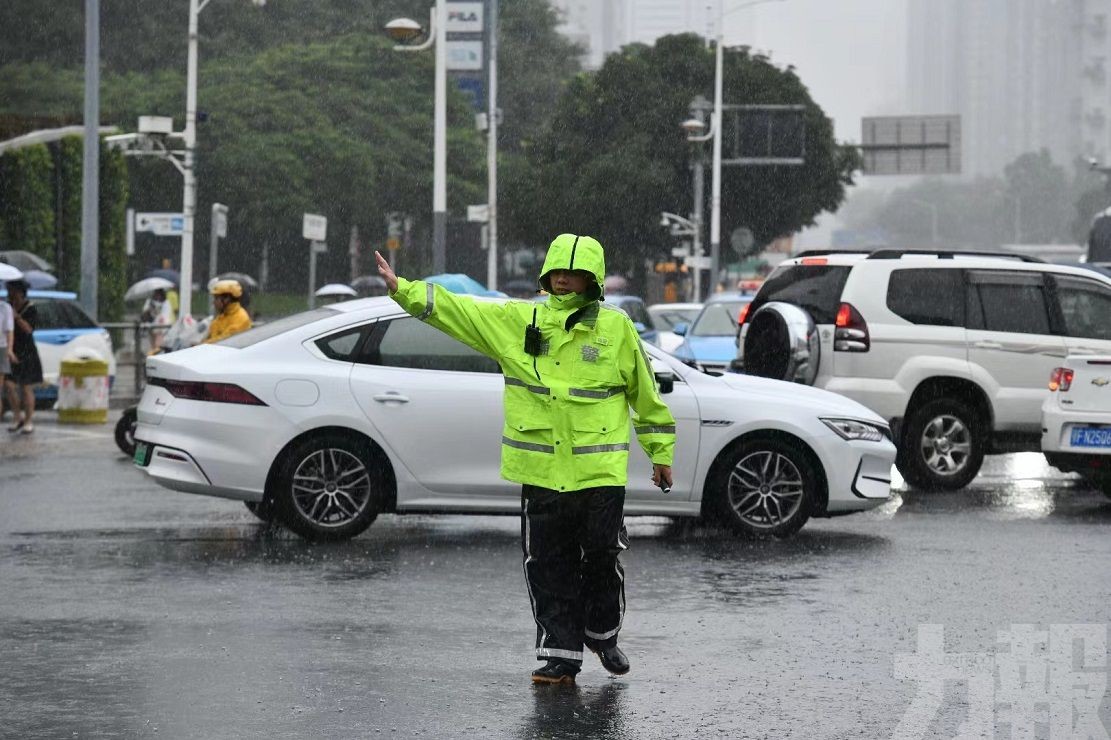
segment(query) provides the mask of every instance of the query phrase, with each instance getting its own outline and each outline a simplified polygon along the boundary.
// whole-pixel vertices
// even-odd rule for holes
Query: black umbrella
[[[248,274],[236,272],[224,272],[217,275],[217,280],[235,280],[240,283],[241,287],[256,290],[258,287],[258,281]]]
[[[377,275],[364,275],[353,280],[350,284],[361,296],[372,296],[385,295],[387,292],[387,287],[384,279]]]

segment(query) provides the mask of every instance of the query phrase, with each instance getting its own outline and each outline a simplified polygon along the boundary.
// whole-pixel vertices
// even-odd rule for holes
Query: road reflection
[[[595,737],[617,739],[632,737],[628,730],[624,715],[626,685],[623,681],[611,679],[608,683],[593,687],[537,685],[533,687],[533,711],[523,724],[517,736],[523,739]]]

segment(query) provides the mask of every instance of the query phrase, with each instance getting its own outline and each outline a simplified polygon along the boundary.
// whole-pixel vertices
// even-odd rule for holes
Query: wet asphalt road
[[[521,571],[517,519],[509,517],[382,517],[356,542],[314,547],[282,532],[267,531],[239,504],[166,491],[150,483],[117,452],[107,429],[66,428],[44,421],[32,438],[0,439],[0,736],[16,738],[121,737],[205,738],[244,737],[598,737],[625,738],[717,737],[890,738],[917,692],[917,683],[895,678],[895,655],[914,651],[920,623],[942,624],[948,651],[996,652],[996,633],[1017,624],[1111,624],[1111,500],[1046,467],[1037,454],[990,458],[985,472],[969,490],[952,494],[902,492],[890,505],[869,514],[812,522],[790,542],[743,542],[713,528],[659,519],[630,519],[632,546],[625,559],[629,608],[622,637],[634,671],[614,680],[590,657],[575,689],[531,686],[533,627]],[[953,683],[928,736],[952,738],[967,715],[964,687]],[[1105,694],[1099,713],[1104,726],[1111,728],[1111,702]],[[997,737],[1010,736],[1004,709],[998,709]]]

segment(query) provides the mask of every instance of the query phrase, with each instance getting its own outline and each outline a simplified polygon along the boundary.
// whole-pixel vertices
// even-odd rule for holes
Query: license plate
[[[135,466],[144,467],[149,463],[151,448],[146,442],[137,442],[133,459]]]
[[[1070,445],[1074,447],[1103,448],[1111,448],[1111,427],[1088,427],[1080,426],[1071,428],[1070,437]]]

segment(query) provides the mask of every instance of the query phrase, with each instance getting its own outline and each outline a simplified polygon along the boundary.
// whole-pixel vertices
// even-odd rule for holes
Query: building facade
[[[995,175],[1021,154],[1048,148],[1055,162],[1069,168],[1078,157],[1093,157],[1105,162],[1111,151],[1111,132],[1108,128],[1109,84],[1105,66],[1111,47],[1108,23],[1110,0],[909,0],[907,52],[908,93],[913,114],[949,113],[961,115],[965,175]]]
[[[551,0],[561,18],[560,32],[584,48],[583,65],[590,70],[599,68],[607,55],[630,43],[650,43],[665,35],[689,32],[705,35],[710,34],[718,0]]]

